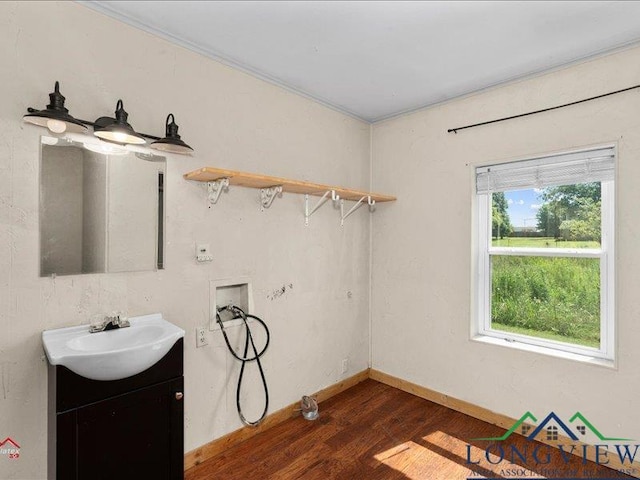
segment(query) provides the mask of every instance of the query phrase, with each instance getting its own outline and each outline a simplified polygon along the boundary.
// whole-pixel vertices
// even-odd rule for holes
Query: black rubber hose
[[[232,355],[241,362],[241,366],[236,393],[236,401],[237,409],[240,419],[245,425],[252,426],[258,426],[265,418],[268,410],[269,398],[268,388],[265,375],[261,364],[260,357],[266,352],[270,339],[270,333],[268,328],[264,321],[256,316],[248,314],[238,307],[233,305],[229,305],[216,310],[216,319],[220,326],[227,346]],[[246,364],[254,360],[257,364],[264,388],[265,396],[265,405],[262,414],[258,420],[251,422],[243,415],[240,398],[241,387]],[[243,356],[239,356],[234,350],[230,343],[222,321],[219,314],[227,309],[234,314],[234,318],[242,318],[246,333]],[[247,320],[249,318],[256,320],[264,329],[266,333],[266,340],[264,348],[259,352],[256,347],[252,336],[250,327]],[[251,344],[254,356],[248,358],[249,344]]]

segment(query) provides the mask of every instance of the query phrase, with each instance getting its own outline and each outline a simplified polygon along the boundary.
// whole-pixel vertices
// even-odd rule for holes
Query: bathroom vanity
[[[163,320],[158,320],[175,329],[165,333],[154,322],[153,315],[131,320],[131,327],[118,331],[114,330],[88,334],[88,326],[43,332],[43,340],[49,361],[48,390],[48,479],[62,480],[135,479],[174,480],[183,478],[183,337],[184,331]],[[120,376],[118,363],[113,357],[122,359],[122,354],[133,349],[136,358],[145,357],[153,351],[168,349],[153,365],[136,374],[117,379],[97,380],[76,373],[62,363],[74,366],[72,353],[55,354],[63,351],[62,346],[76,348],[76,358],[87,354],[87,359],[81,362],[85,366],[91,364],[90,356],[101,356],[99,349],[110,351],[102,360],[103,369],[97,363],[95,375],[91,369],[86,374],[91,376]],[[109,344],[113,341],[123,344],[119,352]]]

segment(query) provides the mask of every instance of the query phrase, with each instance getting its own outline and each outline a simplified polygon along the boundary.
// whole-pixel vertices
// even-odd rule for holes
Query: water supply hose
[[[253,315],[247,314],[240,308],[234,305],[229,305],[216,309],[216,320],[221,328],[226,345],[233,356],[241,362],[241,366],[236,393],[236,401],[237,409],[240,419],[245,425],[252,426],[258,426],[264,419],[267,413],[269,401],[269,394],[265,375],[261,363],[260,358],[265,352],[269,344],[270,338],[270,333],[268,328],[264,321],[258,317]],[[243,415],[240,398],[241,387],[246,364],[255,361],[257,364],[264,388],[265,396],[265,403],[263,412],[259,419],[255,421],[250,421]],[[233,318],[242,318],[246,333],[245,338],[244,351],[242,356],[238,355],[230,344],[220,313],[228,310],[233,316]],[[259,353],[254,342],[247,319],[251,318],[261,324],[265,331],[266,335],[266,341],[262,350]],[[250,344],[254,353],[252,357],[247,356]]]

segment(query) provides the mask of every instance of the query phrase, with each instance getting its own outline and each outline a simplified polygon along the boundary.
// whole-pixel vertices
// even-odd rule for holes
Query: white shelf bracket
[[[212,205],[216,204],[223,190],[228,190],[229,184],[229,178],[222,178],[217,180],[207,182],[208,200],[210,209]]]
[[[373,212],[373,208],[375,205],[375,200],[370,197],[372,196],[362,196],[357,202],[345,215],[344,210],[344,200],[340,200],[341,214],[341,226],[344,226],[344,220],[348,217],[353,213],[359,208],[365,204],[365,200],[369,206],[369,210]]]
[[[262,210],[270,207],[274,200],[276,196],[282,196],[283,189],[282,185],[277,185],[279,186],[275,186],[261,189],[261,200]]]
[[[325,203],[329,200],[329,194],[331,194],[331,200],[335,203],[339,201],[340,199],[339,195],[336,194],[335,190],[328,190],[311,210],[309,208],[309,195],[305,193],[305,226],[309,226],[309,220],[310,216],[318,210]]]

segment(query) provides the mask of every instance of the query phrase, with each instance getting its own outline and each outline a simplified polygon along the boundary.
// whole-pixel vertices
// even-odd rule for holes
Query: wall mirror
[[[102,142],[86,142],[80,139],[58,138],[43,136],[41,140],[40,173],[40,276],[143,271],[151,271],[163,268],[164,244],[164,213],[166,158]]]

